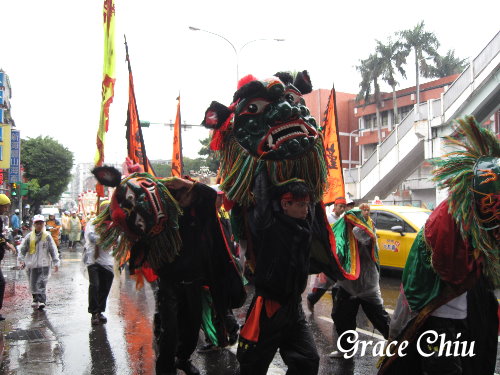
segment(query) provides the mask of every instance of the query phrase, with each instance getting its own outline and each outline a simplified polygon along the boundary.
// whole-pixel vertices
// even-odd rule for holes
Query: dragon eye
[[[254,99],[245,107],[244,108],[240,114],[242,115],[246,115],[251,114],[249,115],[259,114],[263,112],[270,102],[266,100],[258,98],[259,99]]]
[[[288,88],[285,92],[283,97],[285,101],[292,105],[297,105],[301,103],[302,97],[300,93],[301,92],[299,92],[293,88]]]

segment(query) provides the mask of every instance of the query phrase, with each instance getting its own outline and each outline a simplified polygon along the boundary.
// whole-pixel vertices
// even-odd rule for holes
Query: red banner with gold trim
[[[323,196],[323,200],[325,204],[333,202],[338,197],[345,197],[345,189],[343,175],[341,154],[340,153],[340,147],[336,106],[336,95],[334,87],[332,87],[325,116],[323,127],[324,144],[328,171],[327,178],[327,187]]]
[[[127,114],[126,132],[128,156],[133,162],[142,166],[145,172],[155,176],[154,171],[147,157],[143,136],[138,113],[135,95],[133,78],[128,50],[128,46],[125,39],[126,56],[126,60],[128,64],[129,76],[129,98]]]

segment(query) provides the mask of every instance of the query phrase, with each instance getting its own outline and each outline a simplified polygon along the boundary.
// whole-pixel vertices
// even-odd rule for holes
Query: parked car
[[[372,205],[370,214],[375,224],[377,232],[379,250],[380,266],[390,268],[403,269],[411,247],[418,232],[424,224],[432,211],[422,208],[403,206]]]

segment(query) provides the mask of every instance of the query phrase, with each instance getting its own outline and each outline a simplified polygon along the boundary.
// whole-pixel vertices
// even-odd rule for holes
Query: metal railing
[[[490,62],[499,53],[500,49],[500,30],[496,35],[480,53],[473,61],[474,74],[474,78],[476,78]]]
[[[360,178],[361,180],[367,176],[377,164],[381,160],[385,157],[396,144],[412,129],[415,115],[413,108],[402,121],[391,132],[386,138],[368,158],[360,167]],[[427,109],[427,102],[425,102],[420,104],[420,111],[421,119],[427,119],[429,116]],[[377,154],[377,150],[378,148],[378,156]]]
[[[398,134],[398,141],[400,141],[411,129],[413,125],[414,119],[414,109],[412,109],[408,114],[401,122],[398,126],[397,130]]]
[[[443,96],[444,106],[444,112],[448,109],[469,86],[472,80],[470,70],[470,64],[462,73],[452,84]]]
[[[396,131],[393,130],[389,135],[379,146],[379,158],[380,160],[384,158],[394,146],[396,146],[398,140],[397,139],[397,135]]]
[[[452,84],[448,90],[443,96],[444,111],[446,111],[460,96],[469,86],[472,82],[497,55],[500,51],[500,31],[495,36],[472,62]],[[473,68],[473,75],[471,72],[471,65]]]

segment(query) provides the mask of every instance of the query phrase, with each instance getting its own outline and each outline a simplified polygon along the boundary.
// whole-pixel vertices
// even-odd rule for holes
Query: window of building
[[[364,129],[372,129],[376,128],[376,116],[375,114],[371,114],[363,117],[364,121]]]
[[[411,105],[407,106],[398,108],[399,117],[399,121],[403,120],[407,115],[413,108],[413,105]]]
[[[0,142],[3,142],[3,132],[4,128],[0,126]]]
[[[381,122],[382,126],[388,126],[389,124],[389,111],[385,111],[381,113]]]
[[[0,161],[3,161],[3,146],[0,145]]]
[[[376,150],[377,143],[372,143],[374,144],[369,144],[363,145],[361,149],[362,151],[362,161],[365,162]]]

